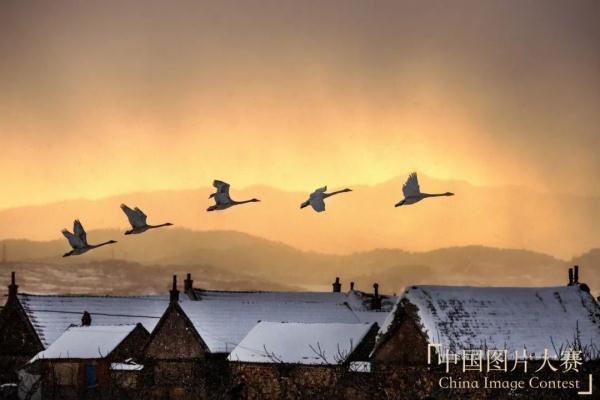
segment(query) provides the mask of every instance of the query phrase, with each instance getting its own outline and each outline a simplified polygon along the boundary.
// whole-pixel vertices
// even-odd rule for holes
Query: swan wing
[[[219,192],[217,192],[214,197],[215,203],[218,205],[224,205],[231,204],[232,200],[227,192],[223,193]]]
[[[311,196],[317,194],[324,194],[327,190],[327,186],[325,186],[320,188],[319,188],[314,191],[311,195]]]
[[[218,180],[214,180],[213,182],[213,186],[217,189],[217,193],[228,193],[229,191],[230,185],[227,183],[223,181]]]
[[[405,197],[409,197],[418,196],[420,193],[420,189],[416,172],[412,172],[409,176],[407,180],[403,186],[402,190]]]
[[[87,236],[85,231],[80,221],[75,219],[74,223],[73,234],[81,240],[83,244],[87,244]]]
[[[80,249],[85,247],[85,245],[81,240],[80,238],[76,236],[72,233],[65,229],[64,230],[63,228],[62,233],[68,241],[70,245],[73,249]]]
[[[139,214],[134,210],[130,208],[126,205],[122,203],[120,207],[126,215],[128,219],[130,224],[133,228],[145,226]]]
[[[147,216],[142,210],[137,207],[135,207],[134,211],[136,212],[140,219],[143,225],[146,225]]]
[[[325,207],[324,196],[328,186],[324,186],[324,187],[316,189],[313,193],[311,193],[308,200],[311,206],[315,211],[320,212],[325,211]]]
[[[309,202],[313,209],[318,212],[322,212],[325,211],[325,204],[324,199],[321,192],[321,196],[313,196],[311,195]]]

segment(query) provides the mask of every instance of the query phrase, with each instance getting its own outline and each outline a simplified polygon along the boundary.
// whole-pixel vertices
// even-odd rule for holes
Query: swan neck
[[[95,245],[91,245],[88,247],[92,248],[96,248],[99,247],[113,243],[114,242],[108,241]]]
[[[335,191],[330,193],[325,193],[323,197],[325,198],[341,193],[345,192],[345,190],[337,190],[339,191]]]
[[[422,196],[425,197],[434,197],[447,196],[447,194],[445,193],[435,193],[431,194],[427,193],[422,193]]]

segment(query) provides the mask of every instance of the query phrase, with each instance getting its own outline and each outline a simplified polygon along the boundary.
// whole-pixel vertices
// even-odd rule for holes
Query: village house
[[[11,275],[11,281],[8,287],[8,296],[5,304],[0,313],[0,383],[13,383],[17,381],[16,376],[16,370],[23,365],[39,352],[45,348],[35,328],[22,305],[17,296],[18,290],[18,285],[16,285],[15,275],[14,271]]]
[[[179,304],[179,292],[177,288],[176,276],[174,276],[169,305],[160,319],[145,347],[144,352],[145,367],[146,371],[145,376],[146,383],[143,397],[161,399],[202,399],[206,397],[205,377],[207,370],[208,347],[196,329]]]
[[[207,290],[194,288],[190,274],[185,278],[183,294],[176,293],[178,301],[172,301],[174,295],[131,296],[41,295],[19,293],[13,275],[6,304],[0,316],[0,360],[5,364],[3,382],[17,382],[16,372],[37,353],[49,347],[71,326],[80,324],[82,313],[87,312],[97,325],[141,324],[152,336],[147,347],[147,359],[132,366],[116,362],[111,375],[136,376],[136,381],[143,379],[144,387],[152,387],[152,393],[181,393],[187,390],[171,385],[165,376],[178,377],[177,367],[197,374],[203,379],[193,381],[202,387],[216,384],[223,376],[228,377],[226,357],[259,321],[322,323],[382,323],[395,303],[396,297],[353,290],[342,292],[339,277],[331,292],[256,292]],[[157,345],[164,336],[177,337],[184,331],[192,332],[189,347],[161,347]]]
[[[514,362],[525,354],[531,369],[537,369],[546,357],[559,364],[564,351],[581,350],[582,359],[597,368],[597,362],[600,358],[600,307],[585,284],[580,284],[577,270],[570,272],[569,285],[561,287],[523,288],[431,286],[408,286],[380,330],[371,358],[372,372],[378,381],[386,383],[385,392],[391,395],[404,395],[417,397],[446,398],[449,392],[440,388],[438,380],[445,372],[445,361],[454,354],[464,358],[462,351],[481,350],[483,355],[488,351],[507,350],[506,359]],[[486,366],[482,366],[482,371],[462,372],[460,360],[456,365],[450,364],[451,372],[460,380],[479,379],[483,377]],[[486,391],[466,391],[459,394],[463,397],[485,398]],[[498,392],[490,392],[490,397],[497,396]],[[575,395],[573,390],[565,395]]]
[[[165,397],[181,399],[211,397],[222,388],[229,385],[229,370],[226,357],[244,338],[253,327],[261,321],[317,323],[335,322],[348,324],[382,322],[388,314],[378,309],[373,311],[370,306],[370,298],[365,300],[359,292],[342,293],[334,289],[331,293],[291,292],[231,292],[188,289],[187,299],[180,299],[174,276],[170,297],[170,304],[152,334],[145,351],[146,369],[150,389],[147,397],[158,398]]]
[[[240,398],[252,399],[357,398],[350,393],[356,387],[352,385],[352,375],[361,373],[372,349],[378,328],[377,323],[323,323],[259,322],[234,349],[228,356],[232,375],[232,392]]]
[[[195,288],[189,273],[180,295],[175,276],[169,296],[116,296],[32,295],[19,293],[13,273],[6,303],[0,314],[0,360],[6,368],[1,370],[8,382],[16,382],[15,371],[33,373],[22,365],[39,366],[38,374],[62,378],[64,369],[77,369],[77,380],[61,387],[56,380],[41,379],[50,389],[47,393],[69,392],[76,393],[94,386],[93,379],[88,380],[87,365],[95,364],[96,389],[112,388],[133,389],[139,398],[157,399],[240,398],[354,398],[422,397],[447,398],[448,393],[437,383],[448,356],[466,350],[507,350],[508,358],[525,351],[531,365],[539,365],[545,356],[558,362],[564,349],[581,349],[587,369],[590,360],[597,363],[600,338],[600,307],[587,285],[579,282],[579,268],[569,270],[569,284],[565,287],[521,288],[429,286],[408,286],[400,297],[379,295],[377,283],[372,294],[356,291],[351,283],[349,292],[342,292],[339,277],[332,283],[332,292],[255,292],[207,290]],[[122,347],[119,343],[100,352],[108,356],[96,358],[90,353],[80,359],[71,357],[78,341],[63,339],[73,335],[89,337],[89,348],[105,342],[88,334],[101,326],[125,326],[146,332],[146,344]],[[462,398],[497,398],[498,391],[459,391],[452,392]],[[449,369],[458,382],[481,377],[480,371],[460,373],[458,362]],[[68,359],[52,353],[57,349],[67,350]],[[39,358],[38,353],[55,356]]]
[[[98,397],[112,395],[115,389],[115,396],[119,393],[119,389],[134,390],[129,379],[123,387],[113,386],[113,381],[111,377],[111,368],[113,364],[118,365],[133,356],[139,358],[149,335],[148,331],[140,324],[132,325],[91,325],[85,322],[83,326],[73,326],[69,328],[46,349],[40,352],[30,360],[24,368],[31,374],[38,373],[41,378],[41,386],[31,386],[34,391],[40,387],[42,399],[77,399],[94,395]],[[26,393],[26,389],[20,392]]]

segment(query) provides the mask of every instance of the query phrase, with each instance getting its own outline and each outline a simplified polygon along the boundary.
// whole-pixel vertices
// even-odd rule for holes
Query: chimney
[[[187,273],[186,279],[184,281],[184,293],[188,293],[192,291],[193,289],[193,281],[191,278],[191,273]]]
[[[568,273],[569,279],[568,286],[572,286],[573,284],[573,268],[569,268]]]
[[[8,294],[8,298],[11,299],[16,299],[18,291],[18,285],[16,285],[16,284],[15,271],[11,272],[11,283],[8,287],[9,291]]]
[[[334,293],[341,292],[341,287],[340,278],[338,277],[336,277],[336,279],[334,283],[332,284]]]
[[[371,303],[371,309],[374,310],[380,310],[381,308],[381,299],[379,295],[379,287],[378,283],[374,283],[373,286],[374,290],[374,294]]]
[[[574,284],[579,284],[579,266],[577,265],[575,265],[573,269],[574,269],[573,285]]]
[[[354,285],[356,284],[352,281],[351,283],[350,281],[350,290],[353,291],[354,289]]]
[[[173,285],[171,290],[170,291],[170,301],[171,303],[178,302],[179,300],[179,292],[177,289],[177,276],[175,275],[173,275]]]
[[[84,311],[81,321],[81,325],[84,326],[90,326],[92,321],[91,315],[88,311]]]

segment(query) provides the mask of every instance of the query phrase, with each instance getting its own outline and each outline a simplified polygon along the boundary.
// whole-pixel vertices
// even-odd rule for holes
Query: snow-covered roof
[[[600,346],[600,307],[591,295],[577,286],[533,288],[482,287],[426,286],[412,286],[407,289],[385,321],[380,331],[378,341],[384,340],[394,321],[400,314],[399,309],[405,306],[406,302],[416,306],[419,321],[429,342],[441,344],[443,348],[458,351],[472,348],[508,350],[509,354],[526,349],[528,354],[536,358],[542,357],[546,348],[555,359],[557,350],[572,346],[578,336],[581,346]]]
[[[241,341],[257,322],[262,321],[315,323],[320,322],[334,322],[349,323],[372,322],[383,323],[388,313],[384,311],[370,311],[362,293],[354,291],[346,293],[320,292],[262,292],[212,291],[195,289],[195,297],[200,300],[192,300],[182,293],[180,304],[211,351],[217,353],[228,353]],[[88,311],[92,317],[92,325],[111,325],[140,323],[151,333],[169,304],[169,296],[73,296],[20,294],[19,299],[45,347],[49,347],[70,325],[80,325],[83,311]]]
[[[32,324],[46,349],[71,325],[80,325],[83,312],[88,311],[92,317],[92,325],[116,325],[140,323],[151,333],[169,303],[169,296],[86,296],[64,295],[40,295],[18,294],[19,299]]]
[[[228,356],[229,361],[260,363],[285,363],[318,365],[319,364],[338,364],[343,363],[363,340],[371,328],[373,324],[359,323],[299,323],[259,322],[250,331]]]
[[[30,360],[30,363],[42,359],[88,359],[103,358],[109,355],[136,327],[136,325],[111,325],[103,326],[99,325],[97,326],[78,326],[70,327],[46,349],[40,352]]]
[[[282,322],[329,323],[344,323],[383,322],[388,313],[382,312],[366,312],[367,308],[353,294],[339,293],[299,292],[235,292],[203,291],[200,301],[184,301],[180,304],[211,351],[215,353],[229,353],[247,334],[259,321]],[[366,318],[364,314],[373,314],[372,318]],[[356,313],[354,309],[361,310]]]

